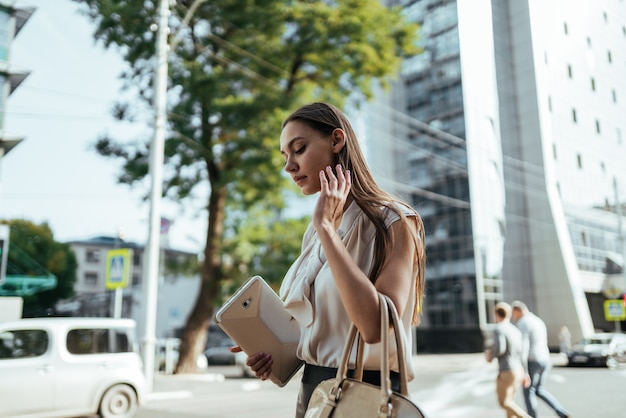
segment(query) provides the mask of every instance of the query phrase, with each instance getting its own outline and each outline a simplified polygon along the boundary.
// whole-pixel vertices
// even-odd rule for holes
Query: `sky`
[[[37,223],[48,223],[57,241],[83,240],[102,235],[113,236],[120,234],[126,240],[145,244],[148,238],[149,203],[141,199],[149,193],[147,185],[134,187],[117,183],[121,162],[99,156],[93,148],[98,136],[107,133],[124,141],[140,138],[151,138],[150,116],[133,125],[114,120],[110,112],[116,99],[122,95],[119,75],[126,66],[115,49],[107,50],[93,39],[94,24],[78,12],[78,5],[69,0],[29,0],[20,2],[37,8],[15,39],[9,57],[12,66],[32,72],[8,98],[4,126],[6,134],[22,136],[24,140],[0,161],[0,219],[24,219]],[[206,214],[202,209],[204,198],[181,206],[164,200],[162,204],[162,216],[173,221],[167,237],[171,248],[200,253],[206,234]]]

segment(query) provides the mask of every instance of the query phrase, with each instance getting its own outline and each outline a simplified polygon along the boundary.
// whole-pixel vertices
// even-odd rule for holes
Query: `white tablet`
[[[296,321],[284,307],[283,302],[270,286],[259,276],[253,276],[215,313],[215,321],[235,343],[239,345],[248,356],[261,352],[271,353],[273,361],[272,370],[269,378],[279,386],[284,386],[302,366],[303,361],[296,357],[296,351],[300,335],[300,328]]]

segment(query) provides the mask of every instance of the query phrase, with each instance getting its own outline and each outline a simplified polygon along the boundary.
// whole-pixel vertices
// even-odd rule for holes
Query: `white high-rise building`
[[[371,105],[366,128],[369,149],[389,147],[394,150],[390,161],[373,161],[384,181],[389,182],[419,210],[426,224],[428,269],[423,321],[418,331],[418,350],[440,351],[481,349],[483,334],[493,324],[493,306],[499,301],[522,300],[547,323],[550,346],[557,347],[560,327],[567,326],[575,340],[598,329],[613,330],[623,324],[605,320],[604,299],[618,297],[626,290],[624,275],[626,217],[620,216],[626,197],[626,0],[393,0],[387,5],[401,5],[407,18],[421,25],[420,44],[425,52],[404,62],[401,76],[391,94]]]
[[[0,0],[0,164],[3,157],[24,139],[20,136],[6,132],[4,128],[5,124],[4,122],[7,104],[7,99],[29,74],[29,71],[21,69],[11,62],[11,49],[13,41],[34,12],[35,8],[23,2],[14,0]]]

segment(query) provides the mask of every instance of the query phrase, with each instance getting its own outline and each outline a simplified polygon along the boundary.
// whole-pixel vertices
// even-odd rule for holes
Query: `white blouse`
[[[300,324],[301,335],[297,351],[298,357],[310,364],[328,367],[338,367],[351,322],[341,300],[314,226],[310,223],[303,237],[301,254],[288,271],[280,288],[280,295],[284,302],[286,308]],[[374,255],[375,227],[356,203],[352,202],[344,214],[338,230],[339,235],[353,259],[365,274],[369,275],[373,265]],[[413,379],[414,375],[412,356],[412,334],[411,323],[415,302],[415,293],[417,266],[414,266],[410,291],[408,292],[406,307],[401,318],[403,326],[402,333],[406,349],[406,360],[409,381]],[[371,345],[366,344],[364,352],[364,370],[380,370],[380,343]],[[390,209],[384,208],[385,224],[387,228],[396,221],[400,220],[400,216]],[[398,371],[395,343],[390,345],[390,365],[392,370]],[[406,216],[417,216],[416,212],[409,207],[399,206]],[[350,367],[354,367],[355,351],[353,349]]]

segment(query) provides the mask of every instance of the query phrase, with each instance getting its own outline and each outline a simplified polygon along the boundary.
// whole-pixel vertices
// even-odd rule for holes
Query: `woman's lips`
[[[300,186],[302,182],[306,179],[306,176],[297,176],[293,178],[293,179],[296,184]]]

